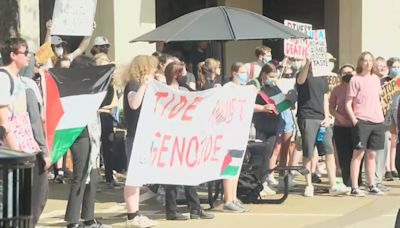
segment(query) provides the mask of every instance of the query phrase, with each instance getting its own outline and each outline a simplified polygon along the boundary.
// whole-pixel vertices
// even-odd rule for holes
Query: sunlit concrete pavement
[[[306,198],[302,196],[304,185],[301,177],[296,177],[298,184],[283,204],[277,205],[265,204],[261,205],[251,204],[246,206],[252,211],[245,213],[239,214],[223,213],[221,204],[210,212],[215,213],[215,219],[211,220],[167,221],[164,215],[164,209],[157,199],[155,194],[146,190],[141,193],[141,209],[142,213],[158,221],[158,227],[174,228],[178,227],[224,227],[235,228],[248,227],[252,228],[267,227],[304,227],[309,228],[352,227],[377,227],[381,228],[394,226],[398,210],[400,206],[400,180],[384,183],[392,189],[383,196],[376,196],[368,195],[362,199],[349,196],[332,197],[327,194],[327,184],[316,185],[316,196],[312,198]],[[96,218],[103,223],[111,224],[115,227],[124,227],[126,212],[123,201],[123,190],[108,189],[104,183],[99,183],[96,199]],[[67,227],[63,220],[69,191],[69,185],[50,183],[50,195],[44,212],[37,227]],[[182,205],[182,212],[187,213],[186,207]],[[210,207],[204,203],[203,208]]]

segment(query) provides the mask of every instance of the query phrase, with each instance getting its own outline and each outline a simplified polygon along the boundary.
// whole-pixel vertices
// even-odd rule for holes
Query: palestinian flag
[[[289,100],[287,100],[285,96],[282,92],[278,86],[274,86],[269,89],[267,94],[263,92],[259,92],[259,94],[267,104],[274,104],[276,107],[276,113],[280,113],[290,108],[292,104],[291,103]]]
[[[242,163],[243,156],[244,152],[244,150],[235,150],[233,149],[228,151],[224,159],[221,169],[221,175],[228,176],[235,176],[239,173]]]
[[[46,117],[46,129],[48,137],[48,147],[52,150],[51,158],[53,163],[64,155],[67,150],[81,133],[87,125],[95,120],[99,108],[106,95],[110,80],[115,68],[115,65],[106,65],[100,66],[84,68],[73,68],[69,69],[53,68],[49,70],[52,78],[48,78],[46,85],[47,100]]]

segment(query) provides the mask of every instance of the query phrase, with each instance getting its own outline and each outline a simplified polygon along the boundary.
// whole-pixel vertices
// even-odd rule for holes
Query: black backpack
[[[241,172],[238,183],[237,192],[237,197],[244,203],[255,203],[259,198],[260,200],[260,193],[263,189],[263,186],[261,182],[256,176],[255,174],[246,172]]]

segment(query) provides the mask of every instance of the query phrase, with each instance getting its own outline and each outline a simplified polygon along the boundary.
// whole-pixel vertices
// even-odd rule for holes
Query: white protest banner
[[[310,45],[311,53],[311,58],[312,70],[313,76],[327,76],[331,74],[331,70],[329,69],[328,62],[326,54],[327,50],[327,45],[326,41],[325,30],[313,30],[312,33],[312,37]]]
[[[221,87],[199,92],[174,91],[169,87],[153,79],[148,87],[143,101],[130,161],[126,183],[130,186],[138,186],[151,183],[185,185],[195,185],[217,179],[238,177],[247,145],[248,138],[255,100],[256,92],[252,86],[228,87]]]
[[[289,57],[300,58],[305,58],[310,51],[310,39],[285,39],[284,42],[284,50],[285,56]],[[284,20],[284,25],[289,27],[300,32],[310,35],[312,30],[312,26],[313,25],[289,20]]]
[[[51,35],[58,35],[81,36],[87,36],[92,35],[97,0],[55,0],[55,2],[52,20],[53,25],[52,26]]]

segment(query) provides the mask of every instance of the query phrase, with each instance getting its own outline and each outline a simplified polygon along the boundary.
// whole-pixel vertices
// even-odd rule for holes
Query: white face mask
[[[54,50],[57,57],[58,55],[58,57],[63,55],[64,50],[63,47],[55,47]]]

